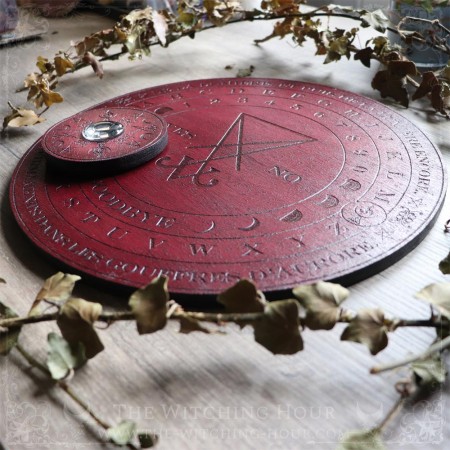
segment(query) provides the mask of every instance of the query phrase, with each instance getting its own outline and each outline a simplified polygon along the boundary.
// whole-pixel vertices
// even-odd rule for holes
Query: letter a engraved
[[[241,112],[216,144],[187,147],[190,149],[211,148],[209,155],[203,160],[197,160],[185,154],[178,164],[172,164],[170,156],[161,158],[155,162],[160,167],[173,169],[167,179],[168,181],[183,178],[191,178],[193,183],[200,187],[213,187],[220,181],[212,175],[220,173],[220,170],[213,166],[214,161],[233,159],[235,171],[240,172],[243,156],[271,150],[275,150],[304,144],[308,142],[316,141],[316,139],[256,117]],[[273,136],[277,136],[281,133],[292,138],[285,140],[271,140]],[[194,166],[193,170],[189,170],[190,166]]]

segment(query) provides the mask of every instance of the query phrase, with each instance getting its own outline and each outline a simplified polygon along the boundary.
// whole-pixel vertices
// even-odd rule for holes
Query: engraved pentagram
[[[178,164],[171,163],[171,156],[158,159],[157,164],[162,167],[173,169],[167,180],[190,177],[197,186],[204,187],[214,187],[220,179],[212,177],[221,171],[213,166],[214,161],[233,159],[236,173],[240,171],[243,158],[247,155],[301,145],[307,142],[312,142],[316,139],[256,117],[244,113],[240,113],[216,144],[211,145],[189,146],[188,149],[211,148],[210,154],[203,160],[197,160],[185,154]],[[279,136],[281,131],[285,140],[272,140],[274,135]],[[198,167],[196,171],[189,173],[190,166]],[[294,175],[296,183],[300,181],[302,177]],[[248,128],[253,128],[249,133]]]
[[[351,93],[314,84],[266,79],[221,79],[186,82],[147,89],[114,99],[99,106],[114,111],[128,108],[164,115],[170,142],[159,157],[126,173],[114,176],[66,179],[48,169],[39,140],[20,162],[11,183],[11,202],[17,221],[34,243],[54,257],[77,270],[102,279],[129,286],[142,286],[158,274],[169,276],[171,292],[201,294],[218,293],[240,278],[252,279],[263,290],[287,289],[296,284],[322,279],[352,282],[376,272],[394,261],[419,242],[433,222],[441,206],[445,190],[445,176],[439,153],[422,132],[401,116],[375,101]],[[70,145],[73,140],[64,128],[64,145]],[[88,111],[74,116],[80,122]]]

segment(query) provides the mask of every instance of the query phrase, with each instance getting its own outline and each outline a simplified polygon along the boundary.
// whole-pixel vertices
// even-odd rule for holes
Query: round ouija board
[[[288,289],[297,284],[324,279],[350,283],[371,275],[393,263],[420,242],[435,220],[444,198],[446,183],[444,170],[439,152],[420,130],[400,115],[380,103],[352,93],[315,84],[283,80],[253,79],[211,79],[177,83],[142,90],[107,101],[98,107],[139,109],[162,115],[167,123],[169,139],[167,147],[156,158],[130,171],[110,177],[70,178],[70,171],[52,170],[47,165],[40,138],[22,158],[12,178],[10,194],[12,208],[19,225],[36,245],[61,262],[79,272],[122,285],[140,287],[159,275],[168,275],[170,291],[175,293],[212,294],[222,291],[241,278],[253,280],[261,290],[271,291]]]

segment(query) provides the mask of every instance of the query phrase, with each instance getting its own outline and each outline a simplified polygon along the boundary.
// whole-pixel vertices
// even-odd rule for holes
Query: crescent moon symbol
[[[212,231],[215,227],[216,225],[214,221],[212,221],[210,226],[206,229],[200,232],[202,233],[206,233]]]
[[[256,228],[260,225],[260,221],[257,218],[253,217],[253,221],[252,222],[249,226],[245,227],[240,227],[237,229],[244,231],[250,231]]]

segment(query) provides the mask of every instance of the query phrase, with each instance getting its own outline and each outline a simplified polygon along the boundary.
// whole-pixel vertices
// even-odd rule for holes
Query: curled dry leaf
[[[83,57],[82,61],[86,64],[92,65],[91,66],[95,73],[100,79],[103,78],[104,72],[102,63],[95,57],[93,53],[89,52],[86,52]]]
[[[429,386],[431,387],[437,384],[441,384],[445,382],[447,373],[447,369],[445,364],[440,354],[436,354],[426,359],[417,361],[416,361],[410,365],[416,378],[417,382],[420,386]]]
[[[339,306],[349,295],[349,291],[345,288],[338,284],[321,281],[311,285],[300,285],[294,288],[293,292],[301,304],[306,310],[306,316],[303,323],[309,328],[313,330],[323,329],[327,330],[332,329],[339,319],[341,310]]]
[[[31,126],[42,122],[46,119],[38,116],[36,112],[32,110],[20,108],[17,108],[9,104],[12,110],[11,114],[4,117],[3,124],[3,129],[6,129],[8,127],[16,128],[26,126]]]
[[[415,92],[412,97],[413,100],[418,99],[423,97],[431,92],[434,86],[439,85],[439,81],[436,76],[433,72],[425,72],[422,76],[422,81],[420,85]]]
[[[21,327],[12,327],[0,332],[0,355],[6,356],[11,350],[17,343],[21,329]],[[18,316],[12,309],[0,302],[0,319],[6,319],[18,317]]]
[[[77,275],[69,274],[59,272],[45,280],[43,286],[38,293],[28,314],[29,316],[39,314],[40,312],[40,303],[44,300],[59,303],[63,303],[70,298],[76,282],[82,278]]]
[[[444,259],[440,261],[439,266],[439,270],[444,274],[450,274],[450,252]],[[446,232],[448,232],[447,229]]]
[[[293,354],[303,350],[303,343],[299,329],[299,315],[298,304],[296,300],[290,299],[268,303],[265,307],[264,315],[258,320],[253,322],[255,341],[263,346],[274,354]]]
[[[344,340],[356,342],[364,344],[368,347],[372,355],[375,355],[386,347],[388,343],[387,327],[383,311],[379,309],[363,309],[351,320],[341,336],[341,340]]]
[[[55,333],[49,333],[48,338],[48,344],[49,348],[48,353],[47,366],[53,379],[57,380],[61,380],[65,378],[75,369],[83,365],[86,361],[83,345],[80,342],[75,348],[71,347],[67,341],[62,337]]]
[[[88,359],[92,358],[104,349],[104,347],[93,325],[98,318],[102,311],[102,304],[91,302],[78,298],[70,298],[61,308],[57,320],[57,324],[63,336],[72,347],[76,348],[79,343],[83,344],[85,350],[85,354]]]
[[[137,435],[139,442],[141,450],[142,449],[150,448],[156,446],[159,440],[159,436],[153,433],[138,433],[138,437]]]
[[[426,301],[436,307],[443,316],[450,320],[450,283],[446,282],[436,283],[428,285],[416,294],[416,298]]]
[[[266,301],[263,293],[257,289],[255,285],[250,280],[242,279],[230,288],[218,295],[217,301],[225,306],[226,312],[235,313],[240,313],[263,312]]]
[[[75,68],[73,63],[67,56],[63,55],[56,55],[54,59],[54,63],[56,72],[58,76],[63,76],[67,71],[71,71]]]
[[[169,300],[169,296],[167,288],[168,279],[162,276],[155,279],[148,285],[136,291],[130,296],[129,305],[136,318],[138,333],[141,334],[152,333],[165,327],[167,320],[167,303]]]

